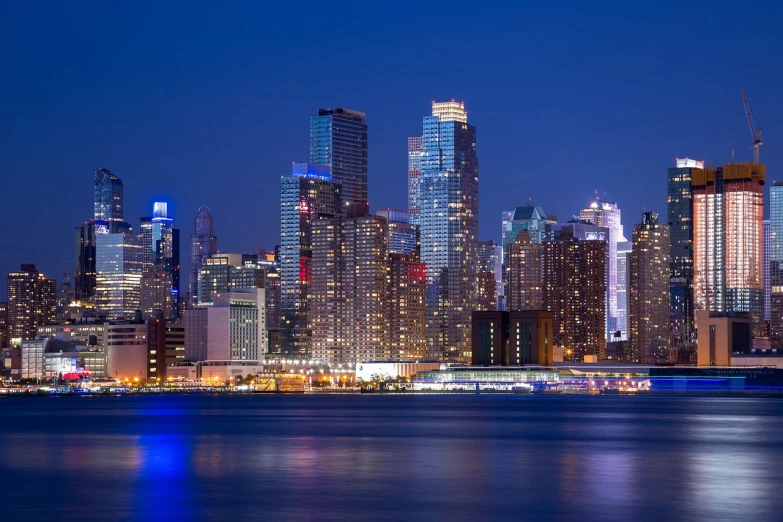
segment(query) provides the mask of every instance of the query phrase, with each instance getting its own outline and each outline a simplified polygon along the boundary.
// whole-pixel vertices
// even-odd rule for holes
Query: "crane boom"
[[[762,134],[762,130],[757,121],[754,122],[755,118],[750,107],[744,90],[741,90],[742,97],[750,131],[753,141],[753,155],[755,163],[759,163],[759,150],[763,142],[761,138]]]

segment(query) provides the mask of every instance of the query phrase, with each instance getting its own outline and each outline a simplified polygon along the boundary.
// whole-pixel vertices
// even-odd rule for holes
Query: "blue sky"
[[[104,165],[125,182],[126,218],[135,228],[157,199],[165,199],[185,239],[192,234],[194,217],[201,203],[211,206],[221,251],[247,251],[279,242],[279,177],[290,172],[290,162],[308,160],[308,118],[319,107],[341,106],[368,113],[370,198],[372,208],[406,206],[406,137],[419,134],[432,100],[463,99],[476,130],[480,170],[480,238],[499,240],[501,211],[532,200],[563,220],[578,211],[598,191],[621,205],[627,232],[645,208],[665,213],[666,170],[677,157],[690,156],[713,163],[751,158],[750,140],[739,91],[744,88],[765,133],[761,156],[773,180],[780,164],[783,80],[780,3],[726,2],[517,2],[420,2],[416,3],[194,2],[5,2],[0,5],[0,172],[3,182],[1,273],[30,261],[53,277],[73,269],[73,227],[91,217],[94,169]],[[187,269],[187,249],[183,248],[183,269]]]

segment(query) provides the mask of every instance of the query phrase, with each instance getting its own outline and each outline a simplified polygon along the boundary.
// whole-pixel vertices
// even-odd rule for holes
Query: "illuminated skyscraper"
[[[632,233],[633,246],[629,259],[629,333],[633,356],[636,361],[648,363],[663,362],[668,359],[669,337],[669,229],[667,225],[659,224],[657,212],[646,212],[643,216],[643,221],[635,226]]]
[[[180,317],[180,241],[179,230],[173,227],[173,220],[168,215],[167,202],[154,202],[152,218],[141,218],[139,240],[142,247],[142,274],[141,311],[148,317],[158,310],[162,311],[164,319],[175,320]]]
[[[533,205],[532,201],[528,201],[528,205],[519,207],[512,211],[503,212],[502,219],[503,267],[504,294],[508,310],[515,310],[508,306],[509,295],[510,291],[508,287],[508,268],[510,264],[509,253],[510,247],[515,241],[520,231],[526,231],[531,242],[539,244],[544,241],[553,239],[553,227],[556,223],[556,217],[545,213],[542,207]]]
[[[291,176],[281,177],[281,239],[280,254],[281,292],[281,346],[284,353],[294,356],[310,357],[311,337],[309,294],[312,274],[312,224],[318,220],[324,218],[338,217],[344,214],[341,184],[332,180],[328,167],[304,163],[294,163]]]
[[[502,294],[502,272],[501,249],[495,241],[490,240],[479,242],[478,253],[478,300],[476,309],[486,311],[497,310],[499,305],[498,299]]]
[[[91,301],[95,298],[96,275],[96,249],[95,228],[94,221],[89,221],[75,228],[75,266],[74,283],[75,299]]]
[[[426,268],[420,259],[418,250],[408,254],[390,253],[387,274],[387,290],[386,305],[388,326],[387,330],[390,358],[394,360],[422,360],[426,358],[427,351],[426,332]]]
[[[408,137],[408,207],[410,215],[410,222],[415,225],[419,225],[420,203],[420,182],[422,149],[422,137]]]
[[[310,164],[325,165],[331,174],[331,179],[341,184],[343,210],[350,205],[356,205],[360,208],[365,208],[368,204],[368,134],[365,113],[341,108],[318,109],[317,114],[310,119]]]
[[[217,253],[217,238],[214,234],[214,224],[210,209],[206,205],[202,205],[198,210],[195,220],[195,232],[191,238],[191,261],[189,273],[189,297],[192,305],[195,305],[198,301],[199,292],[198,281],[200,270],[203,260]],[[279,325],[273,324],[272,326],[276,327]]]
[[[110,320],[132,317],[140,309],[142,268],[143,264],[143,246],[139,236],[128,233],[97,234],[97,249],[96,270],[97,274],[96,297],[96,309]]]
[[[763,187],[765,180],[765,165],[753,163],[728,163],[720,167],[709,167],[703,170],[694,170],[692,174],[693,199],[694,290],[695,309],[722,312],[751,312],[754,336],[764,336],[763,243]]]
[[[376,210],[376,215],[380,216],[386,219],[388,231],[388,249],[389,253],[394,253],[409,254],[419,249],[418,231],[417,226],[410,223],[411,215],[408,211],[397,210],[388,208],[384,209]]]
[[[33,340],[37,334],[38,327],[54,323],[56,319],[56,301],[57,285],[55,280],[47,278],[36,270],[36,266],[32,264],[22,264],[20,270],[8,273],[7,288],[8,301],[7,306],[7,319],[8,337],[12,339]]]
[[[95,177],[94,218],[96,227],[105,228],[109,233],[124,232],[130,230],[129,225],[124,222],[124,188],[121,180],[107,169],[101,167],[96,170]]]
[[[771,224],[771,220],[763,220],[763,270],[764,292],[764,319],[766,324],[769,324],[771,316],[771,291],[770,254]]]
[[[627,321],[628,315],[628,268],[629,256],[632,250],[632,243],[629,241],[618,243],[617,248],[617,316],[616,329],[621,332],[620,339],[613,336],[612,340],[626,340],[628,336],[628,325]]]
[[[608,249],[608,260],[607,267],[608,271],[607,288],[607,339],[617,330],[617,244],[626,241],[621,220],[621,212],[616,203],[596,199],[586,208],[580,211],[580,219],[592,223],[597,226],[609,228]]]
[[[509,311],[536,310],[541,310],[543,305],[542,296],[542,251],[540,242],[533,242],[527,230],[523,230],[518,233],[515,241],[507,246],[508,267],[506,271],[508,279],[507,305]]]
[[[609,229],[578,223],[573,223],[560,226],[553,239],[542,243],[543,286],[542,297],[544,309],[552,312],[553,335],[554,345],[563,347],[565,360],[581,361],[588,355],[603,358],[605,353],[607,240]]]
[[[770,188],[769,241],[768,255],[764,262],[769,264],[769,277],[765,279],[765,288],[769,280],[770,298],[769,323],[769,334],[776,346],[783,344],[783,183],[774,182]]]
[[[684,159],[676,158],[676,167],[668,169],[667,206],[668,223],[670,231],[670,319],[671,328],[670,337],[673,345],[684,346],[692,342],[694,330],[693,286],[694,268],[693,242],[694,238],[693,205],[694,203],[692,181],[696,172],[704,172],[704,162],[686,158]]]
[[[468,362],[471,357],[471,314],[476,305],[478,222],[478,160],[476,154],[476,128],[468,124],[463,102],[432,103],[432,116],[424,117],[420,181],[420,197],[421,257],[427,268],[427,337],[430,356],[445,360]]]

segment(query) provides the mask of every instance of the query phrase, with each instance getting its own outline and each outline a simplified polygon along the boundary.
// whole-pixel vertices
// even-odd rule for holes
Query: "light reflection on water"
[[[0,474],[13,478],[13,495],[6,495],[3,509],[27,520],[60,518],[153,520],[244,519],[399,520],[403,519],[496,520],[776,520],[783,507],[778,487],[783,481],[783,452],[778,443],[783,427],[783,403],[771,400],[628,397],[435,397],[345,396],[212,396],[71,398],[7,398],[0,403],[4,415],[0,430]]]

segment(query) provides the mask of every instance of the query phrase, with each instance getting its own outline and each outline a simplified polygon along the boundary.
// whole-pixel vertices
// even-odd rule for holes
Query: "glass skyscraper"
[[[281,177],[281,243],[279,252],[281,280],[281,347],[283,352],[291,356],[309,357],[312,337],[310,308],[308,296],[312,281],[312,225],[317,220],[328,217],[341,217],[344,213],[341,184],[332,179],[327,166],[303,163],[293,163],[292,175]]]
[[[140,310],[142,267],[142,242],[138,236],[127,233],[97,234],[97,252],[96,267],[97,275],[96,298],[96,307],[99,312],[106,315],[109,320],[127,318]]]
[[[214,224],[210,209],[206,205],[202,205],[198,210],[195,220],[195,232],[191,238],[191,259],[189,276],[189,297],[191,305],[194,306],[198,303],[199,297],[199,273],[204,259],[206,259],[217,253],[217,239],[214,235]],[[280,325],[271,325],[276,328]]]
[[[75,265],[74,282],[75,300],[86,300],[90,301],[94,299],[96,280],[96,245],[94,221],[91,220],[75,228]]]
[[[121,180],[107,169],[101,167],[96,170],[95,177],[94,204],[94,218],[96,227],[105,228],[110,233],[130,231],[130,226],[124,222],[124,188]]]
[[[358,205],[365,208],[368,204],[368,137],[365,113],[341,108],[318,109],[317,114],[310,119],[310,163],[328,167],[332,180],[342,185],[342,197],[343,207],[350,205]]]
[[[769,313],[770,335],[776,345],[780,345],[783,334],[783,183],[774,182],[770,188],[769,237],[769,273],[770,295],[770,309]]]
[[[421,168],[422,146],[422,137],[408,137],[408,207],[410,215],[410,222],[415,225],[419,225],[420,201],[420,180]]]
[[[478,162],[476,152],[476,128],[468,123],[464,103],[452,101],[432,104],[432,115],[423,118],[423,129],[420,186],[420,213],[421,257],[426,266],[427,276],[427,335],[429,356],[445,360],[467,362],[471,357],[471,314],[477,304]]]

